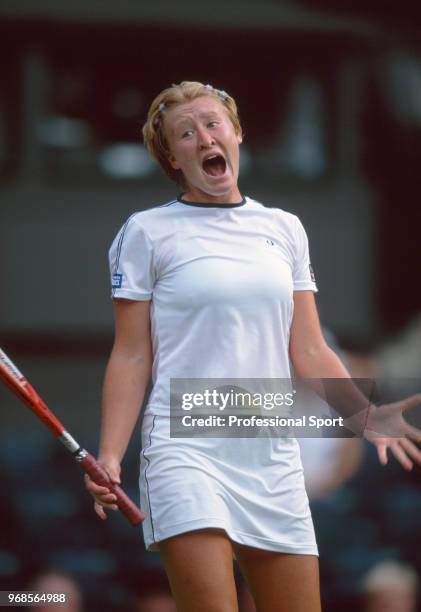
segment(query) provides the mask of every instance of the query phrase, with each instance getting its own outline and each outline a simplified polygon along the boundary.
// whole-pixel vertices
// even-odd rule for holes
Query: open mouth
[[[205,160],[202,165],[204,171],[207,175],[215,177],[221,176],[225,173],[226,169],[226,162],[222,155],[215,155]]]

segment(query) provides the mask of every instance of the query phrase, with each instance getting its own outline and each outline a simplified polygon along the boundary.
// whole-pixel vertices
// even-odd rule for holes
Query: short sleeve
[[[128,219],[115,238],[109,252],[109,257],[112,291],[112,297],[143,301],[151,299],[155,278],[153,262],[153,251],[152,242],[133,216]]]
[[[316,292],[318,291],[314,274],[310,260],[308,240],[305,230],[299,219],[295,216],[295,259],[293,269],[293,286],[294,290],[311,290]]]

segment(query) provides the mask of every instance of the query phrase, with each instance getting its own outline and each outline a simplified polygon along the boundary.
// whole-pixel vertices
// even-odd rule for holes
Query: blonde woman
[[[320,327],[314,298],[315,282],[311,271],[306,233],[297,217],[280,209],[268,208],[241,193],[238,186],[239,156],[242,132],[234,99],[225,92],[197,82],[184,82],[162,91],[152,103],[143,132],[146,146],[171,179],[181,187],[182,195],[167,203],[132,215],[118,234],[110,250],[116,329],[115,342],[105,376],[103,415],[99,459],[113,481],[119,483],[120,465],[140,410],[150,375],[154,385],[143,419],[140,485],[142,508],[148,514],[143,526],[146,549],[161,552],[178,610],[185,612],[234,612],[238,610],[232,562],[234,553],[260,612],[318,612],[320,607],[317,549],[296,439],[286,438],[206,438],[182,439],[169,437],[170,378],[289,378],[289,358],[300,377],[350,377],[342,364],[325,343]],[[383,462],[388,445],[406,468],[421,457],[415,445],[406,438],[400,443],[390,439],[376,442]],[[105,520],[105,508],[116,509],[114,495],[87,479],[87,486],[95,499],[95,511]]]

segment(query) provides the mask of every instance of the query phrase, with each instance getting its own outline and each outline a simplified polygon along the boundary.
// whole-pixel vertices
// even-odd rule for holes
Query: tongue
[[[218,157],[210,159],[205,161],[203,165],[204,170],[208,175],[215,176],[220,176],[224,174],[226,167],[226,162],[222,157],[218,156]]]

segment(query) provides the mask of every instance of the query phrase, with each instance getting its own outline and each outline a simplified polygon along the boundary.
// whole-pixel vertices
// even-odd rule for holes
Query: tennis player
[[[309,378],[349,378],[349,374],[322,337],[314,297],[316,286],[311,270],[306,232],[297,217],[280,209],[269,208],[239,192],[239,151],[243,136],[234,99],[225,92],[197,82],[184,82],[162,91],[152,103],[143,132],[146,146],[171,179],[181,187],[183,194],[170,202],[132,215],[117,235],[110,252],[116,330],[115,341],[105,376],[103,415],[99,460],[114,482],[119,482],[120,465],[139,413],[151,374],[154,386],[143,418],[140,481],[142,509],[148,514],[143,526],[146,549],[160,551],[178,609],[184,612],[233,612],[238,610],[232,559],[235,554],[260,612],[315,612],[320,610],[317,546],[305,488],[297,440],[289,438],[171,438],[169,425],[170,378],[290,378],[289,357],[298,376]],[[421,453],[409,438],[421,441],[420,433],[405,423],[401,412],[421,399],[417,396],[389,408],[390,414],[404,429],[404,438],[373,438],[382,463],[386,463],[388,447],[407,469],[421,460]],[[95,511],[105,520],[105,509],[116,509],[114,494],[86,479],[88,489],[95,498]],[[375,430],[375,410],[370,416]]]

